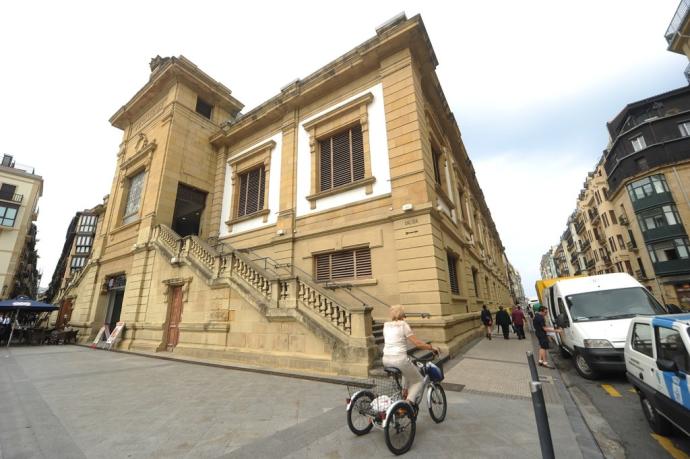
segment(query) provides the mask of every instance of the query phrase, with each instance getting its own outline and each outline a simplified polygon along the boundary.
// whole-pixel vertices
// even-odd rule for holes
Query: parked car
[[[642,285],[626,273],[614,273],[599,275],[564,279],[545,289],[542,296],[544,304],[548,309],[556,325],[564,330],[555,336],[564,356],[572,355],[577,372],[586,379],[596,379],[602,371],[625,372],[624,350],[626,335],[631,319],[637,315],[658,315],[667,313],[662,306]]]
[[[624,351],[627,377],[639,395],[644,414],[652,430],[657,434],[668,435],[674,426],[686,435],[690,435],[690,392],[689,388],[690,360],[690,313],[649,317],[637,317],[631,320]]]

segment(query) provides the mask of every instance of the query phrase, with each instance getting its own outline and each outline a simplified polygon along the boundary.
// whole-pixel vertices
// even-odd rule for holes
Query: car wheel
[[[589,364],[584,357],[579,353],[575,353],[574,360],[575,368],[579,375],[586,379],[592,380],[598,378],[598,374],[595,370],[591,368]]]
[[[653,432],[657,434],[665,436],[670,435],[673,431],[672,426],[668,420],[661,415],[647,398],[640,392],[640,400],[644,414]]]

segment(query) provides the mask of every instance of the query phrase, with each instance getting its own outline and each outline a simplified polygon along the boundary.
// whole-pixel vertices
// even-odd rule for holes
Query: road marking
[[[622,395],[612,386],[608,384],[602,384],[601,387],[612,397],[622,397]]]
[[[685,452],[675,447],[671,440],[663,436],[658,435],[652,433],[651,436],[660,444],[662,448],[667,451],[672,458],[677,459],[686,459],[690,458]]]

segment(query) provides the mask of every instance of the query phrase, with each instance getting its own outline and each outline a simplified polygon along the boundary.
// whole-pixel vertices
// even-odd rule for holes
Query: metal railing
[[[675,13],[669,25],[665,34],[665,37],[669,46],[671,45],[674,40],[687,16],[690,9],[690,0],[681,0]]]
[[[0,194],[0,200],[9,201],[17,203],[21,203],[23,200],[23,194],[19,194],[15,193],[13,194]]]

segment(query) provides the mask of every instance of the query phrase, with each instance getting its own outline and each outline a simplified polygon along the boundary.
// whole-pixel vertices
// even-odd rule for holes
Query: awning
[[[0,311],[22,311],[41,312],[54,311],[59,309],[59,307],[54,305],[33,300],[25,296],[20,296],[16,298],[0,301]]]

